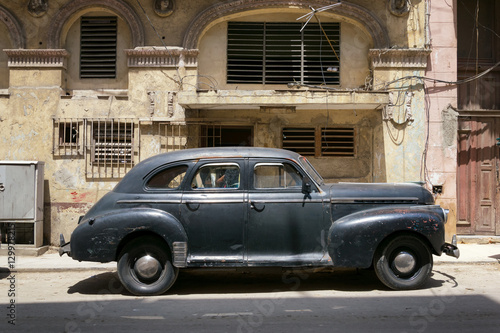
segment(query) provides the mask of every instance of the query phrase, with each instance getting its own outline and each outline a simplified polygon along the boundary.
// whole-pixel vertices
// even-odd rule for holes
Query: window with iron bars
[[[309,22],[304,29],[302,23],[288,22],[269,22],[265,23],[253,22],[228,22],[227,60],[227,83],[242,84],[286,84],[290,83],[340,85],[340,23],[324,23],[320,24]]]
[[[84,120],[80,118],[53,118],[53,152],[55,156],[83,156]]]
[[[123,176],[126,172],[132,168],[135,162],[135,155],[136,153],[134,143],[136,125],[132,119],[115,119],[111,120],[105,119],[94,119],[92,120],[87,120],[87,124],[90,135],[89,139],[90,143],[90,163],[87,163],[87,174],[92,176],[96,175],[100,178],[107,178],[105,177],[115,178]]]
[[[160,147],[160,152],[168,152],[185,149],[187,148],[189,135],[188,136],[189,128],[187,124],[165,123],[161,122],[157,124],[156,130]]]
[[[139,127],[134,119],[98,119],[76,118],[54,118],[54,129],[53,148],[54,156],[62,157],[69,156],[85,158],[86,164],[86,175],[90,178],[121,178],[138,162],[139,154],[139,146],[138,142],[139,132]]]
[[[354,128],[349,128],[337,127],[333,128],[329,127],[315,127],[301,128],[298,127],[294,128],[283,128],[282,133],[282,148],[293,151],[305,156],[313,156],[317,157],[324,156],[348,156],[353,157],[356,153],[356,144],[355,140],[356,132]]]
[[[253,146],[253,127],[245,126],[217,125],[201,125],[200,142],[200,147],[216,147],[239,146]]]

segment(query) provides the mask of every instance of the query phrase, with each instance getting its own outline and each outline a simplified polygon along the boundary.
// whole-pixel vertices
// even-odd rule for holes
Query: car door
[[[247,206],[244,203],[244,186],[242,174],[244,162],[243,158],[227,161],[202,160],[198,163],[190,181],[183,194],[180,210],[181,219],[188,236],[188,262],[193,265],[218,265],[243,264],[244,246],[243,238]]]
[[[324,246],[328,227],[325,223],[326,219],[325,205],[323,204],[324,194],[316,188],[309,194],[302,193],[302,184],[305,174],[296,163],[281,160],[265,161],[254,159],[249,162],[249,169],[252,175],[249,186],[249,217],[247,229],[247,253],[249,265],[271,264],[301,264],[318,262],[322,259],[326,250]]]

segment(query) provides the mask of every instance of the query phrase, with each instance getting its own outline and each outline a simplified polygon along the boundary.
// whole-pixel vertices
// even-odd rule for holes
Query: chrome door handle
[[[250,204],[250,209],[253,209],[258,212],[262,212],[263,211],[265,207],[265,203],[256,203],[251,201]],[[260,207],[258,207],[257,204],[260,205],[262,206]]]

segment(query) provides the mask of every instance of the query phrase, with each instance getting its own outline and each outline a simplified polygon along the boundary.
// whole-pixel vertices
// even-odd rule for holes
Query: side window
[[[282,189],[289,188],[301,188],[302,184],[302,175],[292,166],[288,164],[276,163],[260,163],[255,165],[254,170],[254,189],[263,189],[278,188]]]
[[[163,170],[159,172],[155,175],[147,182],[146,187],[150,189],[175,189],[180,186],[188,168],[188,165],[179,165]]]
[[[219,188],[225,188],[238,189],[240,186],[240,170],[238,164],[234,163],[235,164],[207,164],[199,168],[191,183],[191,187],[194,189]]]

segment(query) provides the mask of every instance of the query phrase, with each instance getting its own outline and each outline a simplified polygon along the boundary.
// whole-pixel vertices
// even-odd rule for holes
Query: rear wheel
[[[381,282],[391,289],[402,290],[416,289],[422,286],[428,279],[432,271],[433,263],[432,254],[428,246],[419,238],[412,235],[407,235],[403,236],[399,236],[381,244],[375,253],[374,262],[375,271]]]
[[[126,244],[119,256],[117,268],[120,280],[126,289],[133,294],[141,296],[164,294],[173,284],[177,277],[178,269],[172,265],[170,253],[166,244],[157,238],[151,237],[142,237],[133,240]]]

